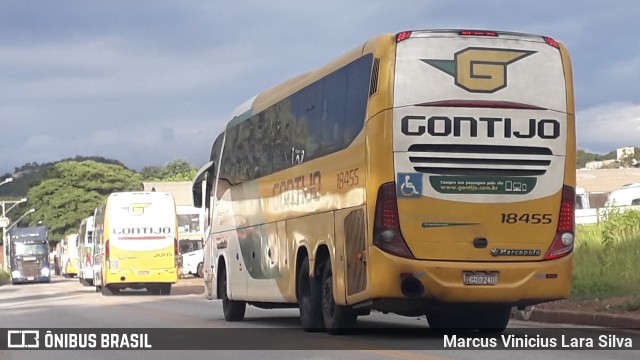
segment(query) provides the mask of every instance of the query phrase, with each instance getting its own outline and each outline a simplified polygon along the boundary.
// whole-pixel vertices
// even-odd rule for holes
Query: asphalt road
[[[324,333],[306,333],[300,328],[297,309],[262,310],[248,306],[245,322],[229,323],[223,319],[221,302],[204,300],[197,279],[180,280],[170,296],[154,296],[142,291],[126,291],[117,296],[103,296],[90,287],[82,287],[76,279],[65,279],[58,277],[50,284],[5,285],[0,287],[0,329],[50,329],[63,328],[71,333],[89,329],[126,329],[131,332],[153,331],[148,328],[183,328],[173,333],[175,338],[195,333],[195,339],[183,339],[207,348],[224,350],[99,350],[58,350],[52,351],[0,350],[0,360],[27,359],[139,359],[170,360],[223,358],[236,359],[331,359],[346,358],[358,360],[397,359],[517,359],[521,360],[566,359],[586,360],[606,358],[610,360],[640,359],[640,350],[542,350],[538,347],[522,350],[480,350],[472,346],[461,349],[443,345],[452,339],[429,329],[425,317],[411,318],[375,313],[358,319],[358,328],[348,335],[334,336]],[[577,336],[597,339],[601,335],[611,335],[610,329],[580,329],[516,321],[512,321],[505,334],[523,338],[554,338],[560,334],[570,334],[569,340]],[[637,349],[640,344],[638,334],[617,332],[616,339],[632,338]],[[154,344],[156,348],[168,345],[173,339]],[[484,337],[476,334],[467,334],[468,338],[479,340]],[[455,341],[468,341],[461,337]]]

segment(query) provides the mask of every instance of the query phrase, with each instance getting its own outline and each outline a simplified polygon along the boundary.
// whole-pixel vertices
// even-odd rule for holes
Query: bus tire
[[[203,263],[199,263],[197,267],[197,271],[196,272],[195,277],[202,278],[204,277],[204,265]]]
[[[172,286],[173,285],[169,283],[167,284],[160,284],[158,288],[158,294],[161,295],[170,295]]]
[[[300,266],[297,277],[297,295],[299,307],[301,324],[304,330],[308,332],[316,332],[324,330],[324,323],[322,315],[321,284],[317,276],[311,277],[310,275],[308,258],[305,258]]]
[[[486,333],[501,333],[506,329],[511,315],[511,307],[507,305],[495,304],[460,304],[456,305],[451,305],[427,315],[427,320],[430,328],[438,330],[451,331],[455,330],[460,331],[473,331],[477,330]]]
[[[236,322],[241,321],[244,319],[246,307],[246,302],[242,301],[238,301],[232,300],[228,298],[227,289],[227,282],[226,269],[224,265],[220,267],[219,281],[219,285],[218,294],[222,300],[223,310],[224,317],[226,321],[231,322]]]
[[[322,315],[327,332],[333,335],[342,334],[347,332],[353,328],[357,320],[357,313],[353,311],[350,307],[336,304],[334,299],[333,284],[331,261],[328,259],[323,269],[322,282]]]
[[[112,286],[107,285],[103,285],[101,288],[101,291],[102,295],[106,296],[110,296],[115,295],[119,293],[119,289],[111,287]]]
[[[511,315],[511,306],[507,305],[486,305],[484,311],[476,313],[476,320],[479,332],[488,333],[502,333],[506,328],[509,322]]]

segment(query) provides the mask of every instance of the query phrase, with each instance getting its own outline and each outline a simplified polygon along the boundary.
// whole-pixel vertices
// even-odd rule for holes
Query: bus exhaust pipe
[[[416,278],[412,276],[408,277],[403,277],[401,284],[401,290],[403,295],[409,298],[416,298],[420,297],[424,294],[425,290],[423,284]]]

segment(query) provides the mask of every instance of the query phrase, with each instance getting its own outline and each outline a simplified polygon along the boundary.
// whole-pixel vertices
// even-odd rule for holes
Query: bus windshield
[[[178,224],[180,229],[187,233],[194,232],[200,232],[199,218],[199,214],[182,214],[178,216]]]
[[[39,244],[34,244],[14,243],[13,249],[13,253],[15,256],[34,255],[46,255],[47,251],[46,244],[43,243]]]

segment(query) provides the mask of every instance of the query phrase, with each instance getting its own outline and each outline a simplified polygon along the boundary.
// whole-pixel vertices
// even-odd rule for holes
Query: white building
[[[625,158],[629,157],[633,157],[635,152],[633,147],[625,147],[621,148],[618,148],[616,151],[617,155],[615,160],[620,161]]]

